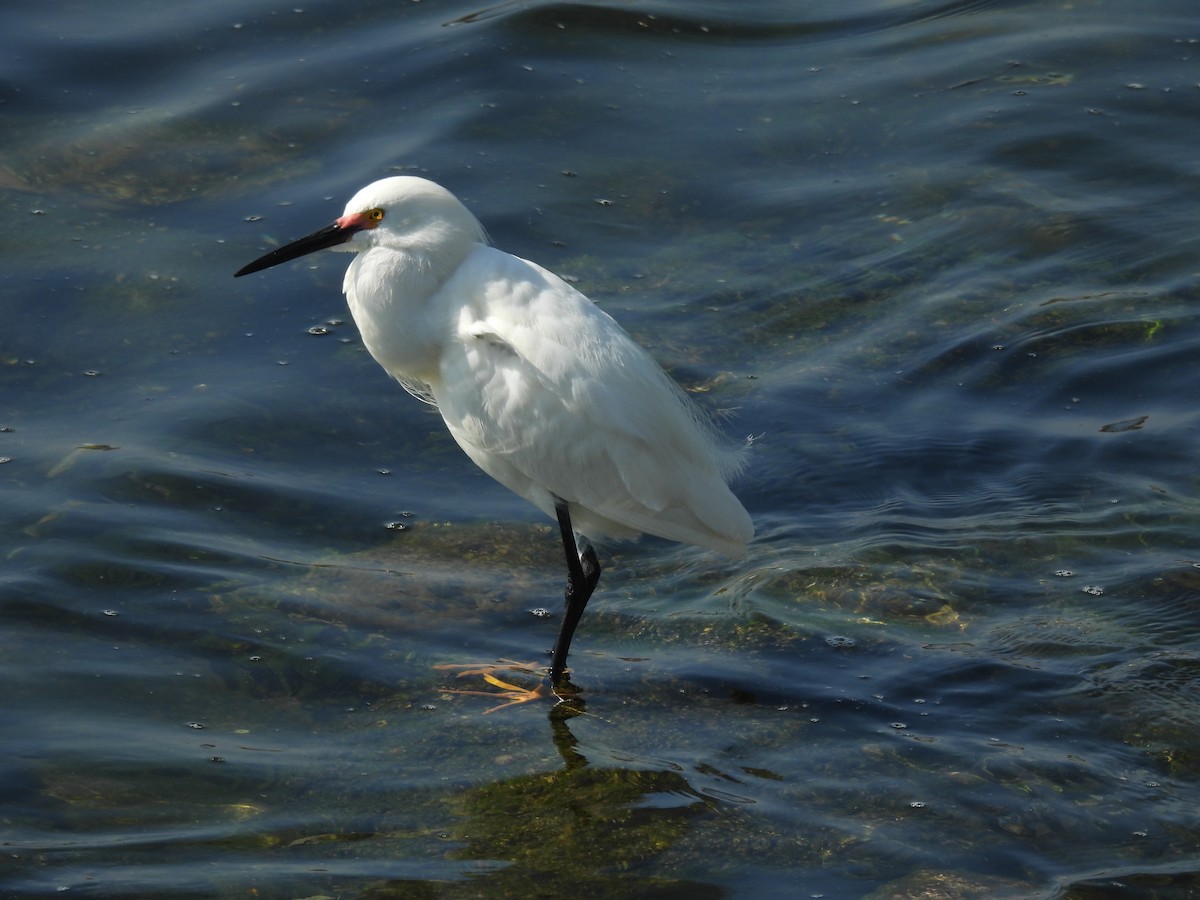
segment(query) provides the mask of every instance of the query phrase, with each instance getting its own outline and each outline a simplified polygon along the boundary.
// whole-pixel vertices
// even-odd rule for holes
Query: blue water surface
[[[0,287],[0,742],[0,891],[4,896],[175,897],[1195,897],[1200,888],[1200,485],[1197,478],[1200,23],[1190,2],[711,2],[217,2],[189,8],[132,0],[95,5],[51,1],[8,11],[0,39],[0,241],[6,264]],[[235,282],[231,273],[264,251],[328,223],[362,184],[398,172],[431,177],[461,196],[499,246],[565,275],[614,316],[752,452],[736,488],[758,527],[746,561],[654,540],[603,547],[604,576],[571,651],[576,699],[498,709],[487,681],[435,666],[508,659],[539,667],[556,631],[563,577],[554,524],[471,466],[430,409],[407,396],[364,352],[339,292],[346,256],[324,253]]]

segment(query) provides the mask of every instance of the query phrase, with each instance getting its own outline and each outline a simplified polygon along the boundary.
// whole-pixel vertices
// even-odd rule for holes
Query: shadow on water
[[[694,817],[719,814],[719,802],[698,793],[679,771],[640,768],[632,759],[620,767],[606,768],[592,764],[588,754],[600,754],[601,747],[584,747],[571,731],[570,719],[585,714],[582,702],[566,702],[556,705],[548,714],[551,739],[562,760],[562,768],[500,781],[467,791],[452,802],[462,816],[450,839],[463,843],[450,856],[470,860],[501,859],[510,865],[474,879],[463,888],[462,897],[479,890],[502,895],[567,896],[580,893],[600,897],[717,897],[725,894],[719,887],[655,872],[649,864],[672,850],[688,834]],[[388,896],[387,891],[376,891],[372,896]]]

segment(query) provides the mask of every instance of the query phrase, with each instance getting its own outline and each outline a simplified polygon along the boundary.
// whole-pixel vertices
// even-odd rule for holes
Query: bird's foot
[[[439,664],[432,668],[443,671],[459,670],[457,677],[481,676],[488,684],[501,689],[496,691],[448,689],[448,693],[489,697],[506,701],[483,712],[487,714],[512,706],[545,699],[560,700],[548,678],[544,676],[544,667],[540,667],[535,663],[521,663],[510,660],[501,659],[494,664],[469,663],[465,664]],[[495,672],[516,672],[542,677],[537,687],[531,689],[503,680]]]

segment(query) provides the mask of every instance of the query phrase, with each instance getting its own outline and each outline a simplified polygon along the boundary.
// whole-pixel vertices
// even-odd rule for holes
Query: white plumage
[[[557,276],[538,265],[489,247],[481,224],[449,191],[422,178],[399,176],[376,181],[358,192],[334,224],[262,257],[237,273],[248,274],[323,247],[356,251],[342,285],[365,346],[381,366],[417,396],[436,405],[455,440],[481,469],[561,523],[565,544],[571,527],[582,536],[628,538],[644,532],[741,558],[753,533],[752,520],[727,485],[742,463],[740,451],[724,444],[702,412],[610,316]],[[585,578],[593,586],[600,573],[589,544],[567,547],[569,570],[573,554],[582,558]],[[565,619],[554,657],[563,664],[571,636]],[[578,621],[585,598],[565,618]],[[568,608],[573,590],[569,571]]]

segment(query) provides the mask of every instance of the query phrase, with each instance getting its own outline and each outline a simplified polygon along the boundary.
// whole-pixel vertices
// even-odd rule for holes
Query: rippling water
[[[6,896],[189,897],[717,896],[1183,898],[1200,892],[1200,485],[1196,479],[1200,25],[1189,2],[628,2],[212,3],[189,10],[131,0],[95,8],[52,1],[9,13],[0,40],[0,238],[5,252],[0,349],[0,669],[4,680],[0,889]],[[470,466],[430,411],[401,392],[363,352],[338,290],[346,257],[327,254],[235,283],[231,273],[265,249],[327,223],[361,184],[395,171],[426,174],[462,196],[500,246],[573,278],[756,449],[738,488],[759,530],[742,564],[655,540],[606,548],[607,571],[572,651],[579,703],[496,711],[435,664],[540,657],[553,638],[562,577],[552,524]]]

